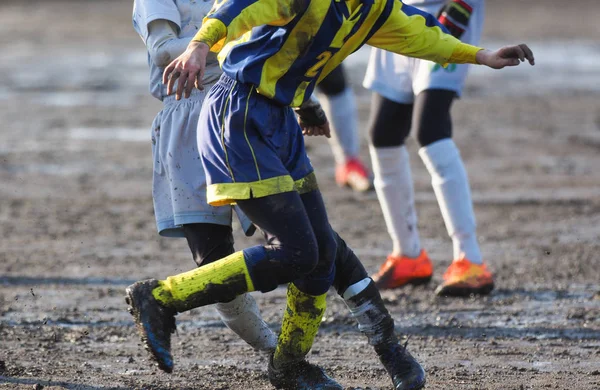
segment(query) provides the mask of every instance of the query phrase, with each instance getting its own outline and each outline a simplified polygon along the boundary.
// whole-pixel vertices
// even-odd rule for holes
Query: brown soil
[[[184,240],[160,239],[155,232],[150,189],[151,164],[150,143],[120,140],[106,129],[119,128],[147,129],[160,105],[147,94],[144,47],[130,26],[131,1],[43,1],[2,1],[0,5],[0,116],[3,124],[0,145],[0,389],[62,388],[73,389],[269,389],[265,357],[249,348],[220,323],[212,307],[180,315],[178,335],[173,338],[176,369],[171,376],[158,371],[148,361],[123,302],[124,287],[140,278],[161,277],[193,267]],[[410,141],[423,243],[437,264],[432,285],[383,293],[401,334],[410,337],[409,348],[427,368],[429,389],[600,389],[600,169],[600,84],[571,87],[549,79],[544,90],[528,88],[528,82],[551,58],[540,57],[532,73],[479,74],[470,79],[465,97],[454,105],[455,137],[467,165],[473,189],[482,250],[497,279],[497,288],[489,298],[439,299],[432,293],[450,259],[451,247],[415,143]],[[598,36],[598,0],[489,0],[486,40],[492,42],[534,41],[534,49],[559,41],[570,47]],[[323,139],[310,139],[309,145],[333,225],[358,253],[370,272],[375,271],[391,247],[375,194],[358,195],[334,186],[331,152]],[[390,384],[375,355],[349,319],[342,301],[331,293],[325,319],[310,356],[349,388],[390,389]],[[284,288],[256,297],[266,319],[277,331],[285,301]],[[357,88],[362,125],[368,117],[368,93],[358,88],[364,68],[357,64],[350,72]],[[554,78],[576,81],[584,76],[600,76],[597,66],[585,75],[566,66],[555,69]],[[237,236],[239,249],[256,241]],[[597,41],[590,49],[598,53]]]

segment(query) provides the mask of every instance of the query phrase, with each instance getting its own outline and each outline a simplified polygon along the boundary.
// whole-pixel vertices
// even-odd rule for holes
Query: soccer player
[[[304,149],[302,134],[329,135],[327,122],[318,117],[302,116],[300,127],[290,106],[298,107],[308,102],[315,85],[351,53],[366,43],[402,54],[447,63],[479,63],[495,68],[517,65],[527,59],[533,64],[533,55],[526,45],[510,46],[493,52],[462,43],[442,30],[434,18],[396,0],[333,1],[225,0],[216,5],[184,53],[167,67],[163,77],[168,93],[176,89],[176,99],[189,96],[194,86],[201,88],[208,51],[220,52],[218,58],[224,73],[208,94],[201,110],[198,132],[198,146],[207,177],[207,200],[214,205],[236,204],[268,238],[268,245],[251,247],[194,270],[158,281],[154,279],[135,283],[127,289],[128,300],[142,339],[161,368],[171,371],[170,335],[174,328],[176,313],[221,301],[226,301],[249,291],[271,291],[279,285],[289,283],[287,305],[277,346],[269,364],[269,380],[277,387],[289,388],[338,389],[343,388],[317,367],[306,362],[305,357],[311,347],[325,308],[325,294],[335,279],[337,241],[329,223],[312,167]],[[392,351],[392,375],[396,389],[421,389],[425,382],[424,371],[405,349],[376,333],[383,315],[381,309],[371,313],[371,306],[352,308],[361,328],[374,332],[369,342],[384,353]],[[356,297],[358,302],[368,303],[363,296],[374,286],[367,280],[350,285],[344,293]]]
[[[387,289],[429,282],[433,273],[433,266],[425,250],[421,247],[414,201],[414,193],[408,154],[404,143],[412,127],[421,147],[419,154],[431,176],[434,190],[448,232],[453,242],[453,262],[444,275],[444,281],[436,290],[437,294],[449,296],[468,296],[472,294],[487,294],[494,288],[493,276],[483,262],[475,231],[475,219],[467,175],[459,152],[452,139],[452,124],[450,110],[453,100],[461,94],[468,69],[467,64],[451,65],[445,69],[431,62],[401,56],[379,49],[373,48],[363,86],[373,91],[369,133],[371,138],[370,150],[375,178],[374,183],[393,245],[393,250],[374,278],[379,288]],[[438,16],[439,21],[456,37],[472,45],[479,42],[484,20],[484,0],[406,0],[406,2]]]
[[[222,258],[235,252],[231,224],[233,207],[216,207],[208,204],[206,198],[206,180],[196,144],[198,118],[206,93],[222,74],[215,54],[209,57],[202,82],[206,90],[193,89],[189,99],[181,102],[167,95],[166,86],[162,84],[162,75],[164,68],[184,51],[212,6],[212,2],[192,2],[188,0],[134,0],[133,25],[147,47],[150,72],[149,88],[152,95],[163,102],[164,107],[155,118],[151,129],[153,161],[153,201],[158,232],[163,237],[186,237],[195,263],[200,266]],[[250,345],[259,350],[272,350],[276,343],[276,337],[261,317],[256,301],[248,294],[243,294],[228,302],[219,302],[214,306],[224,323]],[[250,234],[252,229],[251,222],[237,209],[243,229]]]
[[[135,0],[133,14],[133,25],[147,47],[150,70],[150,93],[163,102],[164,107],[155,118],[151,131],[154,166],[153,175],[153,195],[156,221],[159,234],[166,237],[186,237],[195,262],[200,266],[234,253],[231,225],[232,207],[215,207],[206,203],[206,180],[196,145],[196,136],[199,112],[207,90],[211,87],[221,74],[215,55],[209,57],[202,83],[205,90],[194,89],[188,100],[176,100],[173,95],[167,95],[166,87],[162,83],[162,73],[165,66],[184,51],[210,9],[211,3],[182,0]],[[397,343],[392,320],[371,280],[357,258],[338,235],[334,235],[337,242],[335,277],[333,284],[362,325],[361,330],[370,340],[381,341],[372,343],[393,380],[399,381],[404,378],[395,374],[399,369],[397,355],[405,353]],[[248,294],[242,294],[230,301],[216,303],[216,309],[224,323],[252,347],[264,351],[275,350],[277,338],[262,319],[254,299]],[[321,86],[321,90],[326,96],[325,101],[332,101],[331,106],[354,101],[347,87],[342,69],[338,67]],[[297,111],[302,115],[324,118],[324,113],[316,102]],[[343,132],[356,129],[349,126],[354,115],[337,122]],[[240,211],[236,210],[245,231],[250,230],[249,222]]]

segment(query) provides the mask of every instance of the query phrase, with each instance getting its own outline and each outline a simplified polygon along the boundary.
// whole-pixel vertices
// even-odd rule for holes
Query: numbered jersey
[[[204,22],[204,26],[194,39],[208,44],[213,51],[219,52],[219,58],[223,71],[236,81],[256,85],[259,93],[285,105],[299,106],[310,96],[316,84],[334,69],[345,58],[364,44],[368,44],[408,56],[428,59],[444,64],[457,52],[463,52],[463,56],[452,60],[467,62],[473,61],[476,50],[468,48],[446,32],[434,17],[415,8],[405,5],[400,0],[347,0],[343,1],[299,0],[284,2],[277,0],[225,0],[216,2],[214,9]]]

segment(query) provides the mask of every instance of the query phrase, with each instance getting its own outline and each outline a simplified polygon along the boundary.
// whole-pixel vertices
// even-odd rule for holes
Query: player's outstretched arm
[[[480,64],[487,66],[494,69],[501,69],[508,66],[516,66],[527,60],[531,65],[535,65],[535,59],[532,50],[525,44],[519,44],[521,45],[507,46],[495,51],[486,50],[484,49],[477,52],[476,57],[476,61]]]
[[[463,43],[451,35],[446,33],[438,20],[428,14],[413,7],[408,6],[399,1],[392,1],[393,7],[388,18],[384,23],[373,35],[367,43],[373,46],[411,57],[433,61],[440,64],[457,63],[483,64],[496,69],[500,69],[507,66],[514,66],[527,59],[533,66],[534,62],[533,54],[526,44],[505,47],[496,51],[489,51],[476,46]]]

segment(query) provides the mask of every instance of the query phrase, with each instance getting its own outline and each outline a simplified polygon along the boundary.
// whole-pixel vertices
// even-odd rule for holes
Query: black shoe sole
[[[425,381],[423,384],[418,387],[416,387],[410,390],[420,390],[425,388]]]
[[[406,390],[420,390],[425,388],[426,382],[427,381],[422,381],[424,382],[418,385],[415,385],[418,387],[414,387],[406,388]]]
[[[432,279],[432,276],[428,276],[430,277],[412,279],[412,280],[407,283],[406,285],[410,285],[417,286],[429,284]]]
[[[269,359],[268,372],[267,372],[269,381],[273,387],[277,389],[292,390],[300,388],[304,389],[308,388],[313,389],[321,389],[342,390],[345,388],[328,376],[323,370],[319,368],[322,375],[330,382],[322,385],[316,384],[309,385],[308,383],[301,384],[290,379],[290,375],[296,375],[298,374],[291,371],[286,374],[285,371],[280,371],[275,369],[273,363],[273,355],[272,353]]]
[[[432,276],[421,278],[416,278],[412,279],[408,282],[400,286],[394,287],[387,287],[385,282],[380,279],[376,281],[374,281],[376,287],[380,290],[388,290],[399,289],[409,285],[416,286],[420,286],[428,284],[432,280]]]
[[[441,286],[437,288],[435,292],[437,296],[446,297],[468,297],[472,295],[489,295],[494,288],[494,283],[477,288],[454,287],[450,286]]]
[[[150,345],[143,329],[143,326],[140,320],[139,310],[137,310],[135,302],[135,298],[132,290],[128,287],[126,291],[127,296],[125,298],[125,302],[129,306],[127,310],[133,316],[136,327],[140,336],[145,349],[149,352],[152,358],[155,362],[159,369],[167,373],[172,373],[173,367],[165,364],[159,356],[158,356]]]

